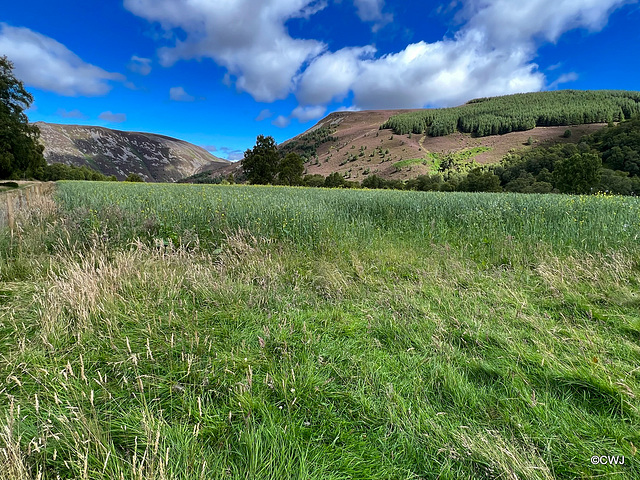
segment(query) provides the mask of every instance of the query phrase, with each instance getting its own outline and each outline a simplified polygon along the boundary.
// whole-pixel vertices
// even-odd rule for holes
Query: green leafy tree
[[[345,180],[341,174],[337,172],[335,172],[326,177],[324,184],[324,187],[331,188],[336,188],[341,187],[345,185]]]
[[[599,155],[594,153],[576,153],[570,157],[560,161],[555,165],[554,175],[556,187],[563,193],[586,194],[591,193],[592,189],[599,185],[601,173],[602,161]]]
[[[501,192],[502,188],[500,184],[500,178],[496,175],[489,171],[484,171],[480,168],[474,168],[469,173],[465,179],[458,185],[458,190],[469,192]]]
[[[286,155],[280,162],[278,166],[278,179],[280,184],[287,185],[300,185],[302,182],[302,176],[304,172],[304,161],[301,156],[293,152]]]
[[[310,175],[306,175],[303,179],[303,184],[304,186],[313,187],[323,187],[325,182],[325,177],[319,174],[314,174]]]
[[[247,179],[252,184],[269,184],[274,183],[278,171],[280,160],[275,141],[271,136],[266,137],[260,134],[257,138],[256,144],[253,149],[248,149],[245,153],[242,162],[242,166]]]
[[[43,147],[38,143],[39,131],[37,127],[28,123],[28,119],[24,111],[33,103],[33,97],[25,89],[23,83],[13,75],[13,65],[4,55],[0,60],[0,178],[13,178],[30,177],[43,179],[46,162],[43,156]]]
[[[369,176],[363,180],[362,185],[363,188],[376,189],[382,189],[386,187],[386,181],[377,175],[374,174]]]
[[[144,182],[144,181],[140,175],[135,173],[130,173],[125,179],[124,181],[127,182]]]

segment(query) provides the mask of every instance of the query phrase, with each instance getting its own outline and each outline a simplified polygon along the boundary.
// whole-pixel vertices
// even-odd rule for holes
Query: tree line
[[[623,195],[640,195],[640,115],[616,125],[611,125],[589,136],[584,137],[578,144],[561,144],[545,147],[540,146],[524,152],[508,154],[499,164],[487,166],[476,166],[472,163],[450,156],[442,161],[438,172],[405,181],[384,179],[374,174],[368,176],[361,183],[346,180],[340,173],[335,172],[326,177],[316,174],[303,176],[303,158],[292,152],[283,157],[272,137],[259,136],[255,148],[246,151],[242,165],[248,182],[256,184],[275,184],[307,186],[312,187],[398,189],[426,191],[501,192],[587,194],[601,192]]]
[[[555,126],[618,122],[640,113],[640,92],[607,90],[591,91],[564,90],[556,91],[519,94],[473,100],[459,107],[440,109],[429,109],[413,112],[402,113],[391,117],[379,128],[392,129],[395,134],[427,134],[431,136],[444,136],[455,132],[470,133],[477,136],[487,136],[529,130],[539,126]]]

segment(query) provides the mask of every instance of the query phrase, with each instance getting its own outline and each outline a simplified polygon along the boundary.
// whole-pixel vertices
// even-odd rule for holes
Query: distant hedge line
[[[482,136],[501,134],[532,129],[537,126],[558,126],[616,122],[627,119],[640,112],[640,92],[607,90],[597,91],[585,91],[565,90],[560,91],[529,93],[473,100],[460,107],[441,109],[431,109],[395,115],[382,125],[381,129],[391,129],[397,134],[427,134],[431,136],[444,136],[457,131]]]

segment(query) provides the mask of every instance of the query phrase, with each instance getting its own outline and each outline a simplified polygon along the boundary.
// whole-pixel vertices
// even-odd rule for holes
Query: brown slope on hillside
[[[292,146],[303,141],[304,137],[323,128],[328,129],[332,139],[316,147],[317,156],[305,164],[306,174],[319,174],[326,176],[337,171],[349,179],[361,182],[368,175],[374,174],[387,179],[404,180],[429,173],[429,167],[417,161],[412,165],[398,168],[394,165],[401,161],[413,159],[428,159],[428,153],[451,154],[477,147],[483,147],[489,150],[475,156],[474,160],[479,164],[497,163],[510,151],[532,148],[526,144],[530,136],[534,145],[576,142],[584,135],[592,133],[602,128],[603,124],[582,125],[578,126],[540,127],[526,131],[486,137],[473,137],[469,134],[456,133],[442,137],[431,137],[423,135],[396,135],[390,130],[379,130],[380,126],[390,117],[400,112],[399,110],[340,112],[332,113],[306,132],[282,144],[281,147]],[[571,138],[564,138],[563,134],[568,128],[572,133]]]
[[[156,134],[118,131],[96,126],[62,125],[37,122],[41,135],[41,141],[45,147],[44,155],[48,163],[61,163],[78,166],[86,165],[106,175],[115,175],[120,181],[131,173],[138,173],[145,181],[160,182],[172,182],[222,164],[227,165],[228,161],[214,156],[202,148],[181,140]]]

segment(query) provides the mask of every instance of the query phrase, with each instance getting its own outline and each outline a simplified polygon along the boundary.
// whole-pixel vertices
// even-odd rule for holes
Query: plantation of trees
[[[473,100],[459,107],[442,109],[432,109],[403,113],[392,117],[380,128],[391,129],[397,134],[427,134],[431,136],[443,136],[456,132],[469,133],[479,136],[503,134],[515,131],[525,131],[540,126],[558,126],[618,122],[640,113],[640,92],[604,90],[600,91],[585,91],[565,90],[558,91],[518,94],[506,96]]]

